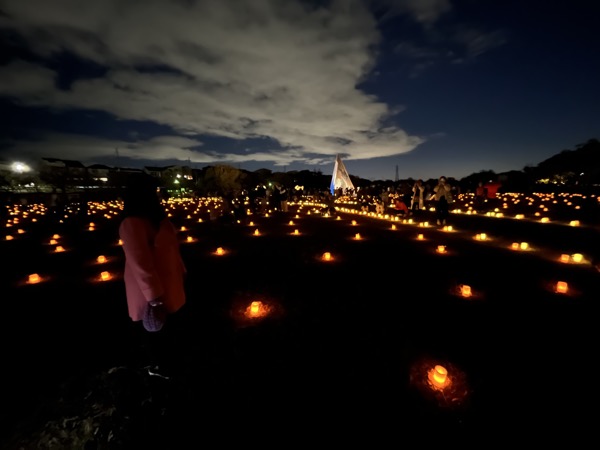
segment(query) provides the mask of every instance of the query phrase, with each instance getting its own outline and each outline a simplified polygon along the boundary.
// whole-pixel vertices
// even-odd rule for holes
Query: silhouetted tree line
[[[522,169],[499,173],[489,170],[483,170],[460,179],[448,177],[448,181],[458,192],[472,192],[479,182],[499,181],[502,185],[500,191],[509,192],[577,191],[582,192],[600,189],[600,140],[591,139],[572,150],[567,149],[541,162],[536,166],[527,166]],[[189,180],[181,179],[176,186],[169,180],[163,180],[166,191],[175,194],[192,192],[200,196],[211,195],[234,195],[242,191],[250,192],[257,189],[265,189],[269,186],[285,186],[289,191],[316,192],[328,191],[332,174],[314,170],[276,172],[266,169],[260,169],[252,172],[226,165],[215,165],[193,170],[193,178]],[[58,171],[37,174],[0,174],[0,190],[8,191],[18,183],[45,184],[53,190],[64,193],[73,191],[74,186],[91,183],[87,174],[75,181]],[[374,180],[364,179],[350,174],[350,178],[356,188],[377,192],[381,189],[390,188],[402,191],[413,185],[415,180],[411,178],[400,180]],[[104,186],[103,193],[93,194],[97,198],[118,196],[119,189],[124,183],[129,173],[116,170]],[[423,180],[426,186],[432,187],[437,183],[437,179]]]

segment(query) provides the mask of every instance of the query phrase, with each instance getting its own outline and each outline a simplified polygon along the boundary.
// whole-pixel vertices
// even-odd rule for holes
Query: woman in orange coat
[[[119,226],[119,235],[125,255],[124,280],[128,311],[129,316],[142,335],[142,344],[148,352],[148,369],[151,374],[158,374],[161,366],[167,364],[166,357],[167,348],[172,332],[169,330],[173,317],[186,303],[185,282],[186,268],[181,256],[177,230],[168,217],[158,193],[158,186],[153,177],[146,175],[136,175],[131,178],[123,195],[124,204],[121,222]],[[142,326],[147,307],[161,309],[166,315],[165,327],[155,332],[150,332]]]

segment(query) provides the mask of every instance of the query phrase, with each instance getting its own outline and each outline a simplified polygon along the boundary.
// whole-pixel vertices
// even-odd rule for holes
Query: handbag
[[[160,305],[152,306],[147,302],[144,312],[142,320],[145,329],[150,332],[155,332],[160,331],[163,327],[165,323],[166,319],[166,311],[164,305]]]

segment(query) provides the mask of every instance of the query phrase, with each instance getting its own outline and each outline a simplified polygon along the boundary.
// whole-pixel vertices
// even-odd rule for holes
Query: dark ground
[[[179,369],[169,381],[147,375],[137,365],[121,278],[100,284],[95,279],[102,269],[120,273],[124,261],[116,232],[117,221],[93,217],[99,229],[87,232],[87,221],[70,220],[51,229],[41,221],[22,225],[28,232],[0,245],[6,268],[1,271],[3,365],[0,449],[76,449],[199,448],[206,443],[217,449],[236,443],[290,447],[323,444],[341,446],[368,441],[370,447],[431,445],[510,443],[567,437],[573,440],[596,436],[598,329],[600,274],[589,261],[598,248],[598,225],[575,227],[560,224],[452,214],[453,233],[401,223],[393,231],[389,221],[340,212],[341,220],[302,210],[298,219],[294,212],[250,217],[255,226],[173,217],[177,225],[187,225],[197,242],[181,244],[188,271],[188,298],[178,353]],[[427,384],[427,370],[439,363],[448,368],[455,384],[446,392],[433,391]],[[272,314],[261,320],[245,320],[240,311],[257,298],[271,307]],[[583,253],[587,261],[580,265],[558,263],[559,254]],[[55,255],[47,243],[54,232],[69,251]],[[39,285],[23,285],[28,274],[36,272],[51,277]],[[567,281],[573,291],[566,296],[552,291],[557,280]],[[456,294],[459,284],[470,284],[475,295],[467,300]],[[526,253],[509,249],[511,242],[527,241],[534,249]],[[104,267],[93,262],[102,253],[110,259]],[[485,231],[492,240],[477,242],[474,235]],[[212,254],[218,246],[231,252],[221,258]],[[327,264],[319,258],[327,250],[335,259]],[[447,244],[448,253],[440,256],[434,248]],[[365,238],[359,242],[351,238],[358,232]],[[418,233],[425,234],[425,241],[415,240]],[[298,228],[301,236],[289,235]],[[257,227],[262,236],[252,236]]]

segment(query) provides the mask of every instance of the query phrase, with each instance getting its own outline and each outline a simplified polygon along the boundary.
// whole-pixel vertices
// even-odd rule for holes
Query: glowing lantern
[[[6,235],[6,238],[4,238],[8,241],[12,240],[15,238],[11,235]]]
[[[106,271],[102,271],[104,272],[101,272],[100,277],[101,281],[107,281],[111,279],[112,277],[110,273],[111,272]]]
[[[59,239],[60,237],[60,235],[56,234],[55,234],[51,237],[54,239]]]
[[[572,220],[574,221],[570,221],[569,225],[572,226],[577,227],[575,226],[580,226],[580,221],[578,220]]]
[[[193,242],[193,240],[194,240],[192,236],[187,236],[186,241],[189,242]]]
[[[18,229],[17,232],[19,234],[24,234],[25,232],[26,231],[22,229]]]
[[[254,222],[252,220],[249,224],[250,226],[254,226]]]
[[[289,222],[289,225],[294,225],[294,223],[291,219]]]
[[[557,293],[566,294],[568,291],[568,283],[563,281],[558,281],[556,284],[555,288],[555,292]]]
[[[529,244],[526,242],[521,242],[520,245],[520,249],[523,250],[527,250],[529,248]]]
[[[362,239],[361,238],[361,237],[360,233],[356,233],[355,235],[355,239],[358,240]]]
[[[62,246],[58,246],[55,248],[55,252],[64,252],[65,250]]]
[[[330,261],[332,258],[332,256],[330,252],[326,252],[322,255],[322,259],[325,261]]]
[[[297,229],[295,229],[294,232],[295,235],[299,235],[299,230]]]
[[[433,388],[438,390],[442,390],[450,385],[450,379],[446,368],[440,365],[435,365],[428,373],[428,380]]]
[[[28,277],[28,284],[35,284],[40,282],[41,281],[41,277],[36,273],[32,274],[31,273]]]
[[[446,251],[446,246],[444,245],[438,245],[436,251],[439,253],[445,253]]]
[[[460,288],[461,295],[466,298],[471,297],[472,293],[471,287],[468,285],[461,285]]]
[[[101,256],[98,256],[96,260],[97,260],[98,263],[102,264],[106,262],[107,260],[105,256],[103,255],[99,255]]]
[[[218,255],[223,255],[224,253],[224,249],[221,247],[219,247],[217,248],[215,253]]]
[[[424,235],[422,234],[418,234],[417,238],[418,240],[422,240],[424,239]]]
[[[186,231],[187,230],[185,226],[181,226],[180,231]]]
[[[55,245],[57,244],[57,240],[55,239],[51,239],[50,241],[50,245]]]
[[[118,241],[118,245],[121,246],[123,245],[123,243],[122,239],[119,239]]]
[[[511,244],[511,248],[514,250],[518,250],[520,247],[519,243],[515,242]]]
[[[445,231],[452,231],[453,229],[453,227],[451,226],[444,226],[443,229]]]
[[[259,301],[253,301],[250,306],[250,315],[254,317],[258,316],[260,313],[261,302]]]
[[[351,224],[353,225],[357,225],[357,222],[354,220],[352,220]]]
[[[583,255],[579,253],[576,253],[572,255],[572,258],[575,263],[579,263],[583,262]]]
[[[392,230],[396,230],[396,225],[394,224],[392,224],[391,227]]]
[[[87,229],[90,231],[94,231],[95,229],[95,227],[93,226],[91,226]]]
[[[570,260],[570,256],[567,254],[561,254],[560,259],[560,261],[564,263],[568,263]]]
[[[256,236],[260,235],[260,233],[258,229],[257,228],[254,232],[255,237]]]

